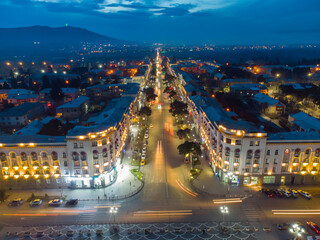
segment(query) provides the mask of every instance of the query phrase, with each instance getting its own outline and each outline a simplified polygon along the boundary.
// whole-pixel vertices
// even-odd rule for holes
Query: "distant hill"
[[[120,45],[129,44],[132,42],[120,40],[95,33],[85,29],[73,27],[56,27],[56,28],[44,26],[30,26],[32,27],[10,28],[0,28],[0,46],[1,58],[19,55],[19,56],[23,55],[52,54],[57,51],[67,52],[80,50],[82,43],[99,44],[103,44]]]

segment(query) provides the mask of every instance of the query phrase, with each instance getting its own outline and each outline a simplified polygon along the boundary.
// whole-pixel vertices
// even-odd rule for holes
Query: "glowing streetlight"
[[[276,77],[279,78],[280,76],[279,72],[278,74],[277,72]]]
[[[220,209],[221,214],[222,212],[223,218],[223,223],[225,220],[225,215],[229,213],[228,207],[226,206],[221,206]]]
[[[11,63],[10,62],[6,62],[7,67],[8,66],[11,66]]]
[[[296,236],[299,237],[301,237],[304,232],[305,234],[305,231],[302,227],[297,224],[293,224],[291,228],[288,230]]]
[[[41,73],[45,73],[45,70],[43,69],[42,68]]]
[[[101,64],[99,64],[99,68],[102,68],[104,66]]]
[[[109,211],[110,214],[113,214],[114,218],[114,224],[115,222],[115,215],[117,214],[118,210],[118,208],[116,207],[111,207]]]
[[[61,72],[64,74],[66,74],[66,71]]]

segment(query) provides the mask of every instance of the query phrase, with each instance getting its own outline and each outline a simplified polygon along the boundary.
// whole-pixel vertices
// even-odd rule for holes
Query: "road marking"
[[[179,187],[185,192],[190,195],[194,197],[197,197],[198,194],[192,191],[183,185],[179,179],[176,179],[176,182]]]
[[[311,210],[297,210],[291,209],[293,210],[272,210],[272,213],[275,215],[320,215],[320,211],[319,209]]]
[[[118,208],[122,206],[120,205],[96,205],[98,206],[94,206],[94,208],[106,208],[117,207]]]
[[[170,210],[168,211],[135,211],[133,215],[138,217],[145,216],[164,216],[162,217],[170,216],[174,216],[179,217],[177,216],[193,215],[192,210]]]
[[[233,198],[229,199],[217,199],[213,200],[213,203],[216,204],[221,204],[236,203],[240,203],[243,201],[239,198]]]

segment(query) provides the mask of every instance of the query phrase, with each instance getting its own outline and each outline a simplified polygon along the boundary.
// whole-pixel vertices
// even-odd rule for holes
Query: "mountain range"
[[[81,28],[73,27],[69,26],[61,27],[35,26],[30,27],[10,28],[0,28],[0,59],[9,58],[15,56],[24,56],[33,55],[33,58],[39,54],[46,55],[51,55],[60,52],[70,53],[83,49],[83,43],[87,43],[87,45],[95,45],[99,44],[116,46],[120,46],[133,44],[133,42],[120,40],[106,36]]]

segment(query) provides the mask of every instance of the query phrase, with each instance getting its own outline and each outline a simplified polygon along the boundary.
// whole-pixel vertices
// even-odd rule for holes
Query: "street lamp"
[[[111,207],[109,211],[110,214],[113,214],[114,218],[114,225],[115,223],[115,215],[117,214],[118,208],[116,207]]]
[[[225,220],[225,215],[229,213],[228,207],[226,206],[221,206],[220,209],[221,212],[223,217],[223,221],[222,222],[226,221]]]
[[[302,227],[297,224],[293,224],[292,226],[293,227],[288,230],[295,235],[297,237],[301,237],[304,232],[305,234],[305,231]]]

